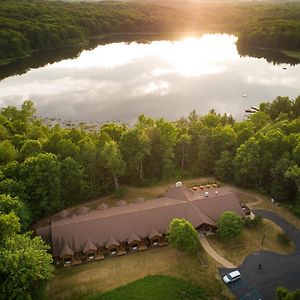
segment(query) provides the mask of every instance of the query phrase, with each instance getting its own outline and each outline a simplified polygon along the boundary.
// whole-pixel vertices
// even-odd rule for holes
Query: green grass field
[[[111,291],[105,293],[92,296],[84,299],[89,300],[154,300],[152,299],[161,300],[203,300],[208,299],[205,294],[204,290],[200,287],[183,280],[169,276],[161,275],[155,275],[151,276],[148,276],[136,281],[130,283],[124,286],[119,287]]]
[[[46,286],[47,295],[50,300],[65,300],[69,299],[76,300],[80,300],[91,295],[99,293],[104,293],[151,275],[165,275],[175,277],[189,282],[197,286],[201,286],[212,299],[233,299],[231,294],[227,288],[222,282],[218,274],[217,263],[204,253],[205,258],[208,262],[208,268],[203,268],[201,262],[197,256],[176,249],[168,245],[167,247],[157,248],[120,257],[110,258],[99,261],[86,264],[71,268],[60,268],[55,271],[55,277]]]

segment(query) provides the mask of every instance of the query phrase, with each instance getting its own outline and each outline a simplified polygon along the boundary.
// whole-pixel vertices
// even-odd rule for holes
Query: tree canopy
[[[229,211],[225,211],[227,212],[222,213],[217,222],[217,228],[218,226],[217,233],[224,239],[229,239],[238,235],[241,231],[243,227],[243,221],[241,217],[234,212]]]
[[[199,241],[197,232],[194,228],[192,224],[187,221],[188,220],[182,219],[177,218],[172,220],[169,226],[168,233],[168,241],[174,246],[180,250],[184,250],[192,253],[196,253],[199,249]]]
[[[1,0],[0,5],[0,62],[6,63],[10,58],[17,58],[27,56],[37,49],[49,49],[69,46],[87,45],[87,37],[121,33],[170,33],[186,31],[217,31],[237,34],[239,38],[238,43],[239,48],[246,46],[266,48],[300,49],[300,25],[298,17],[300,12],[300,5],[296,3],[271,4],[267,6],[259,3],[203,3],[191,2],[187,4],[179,2],[168,3],[148,2],[112,2],[106,1],[94,3],[90,2],[81,2],[26,0],[21,1],[15,0]]]
[[[30,232],[26,233],[20,233],[21,225],[19,221],[25,213],[22,210],[23,205],[18,198],[12,198],[7,195],[0,195],[0,299],[41,299],[43,296],[43,291],[46,283],[52,276],[53,268],[51,255],[47,253],[50,247],[44,244],[40,237],[36,237],[32,238]]]
[[[1,151],[0,168],[0,193],[19,198],[27,209],[27,224],[38,219],[49,215],[83,200],[107,194],[117,189],[119,185],[148,185],[167,178],[187,176],[215,176],[220,180],[244,187],[255,188],[268,194],[277,201],[286,203],[297,213],[300,206],[300,183],[299,179],[300,145],[299,97],[292,99],[278,96],[274,101],[260,104],[260,111],[239,122],[230,115],[221,115],[212,110],[206,115],[200,116],[194,111],[188,116],[172,122],[161,119],[155,120],[142,114],[135,125],[131,127],[125,124],[107,123],[92,131],[86,124],[72,128],[56,126],[50,127],[35,117],[35,109],[32,101],[27,101],[19,108],[10,106],[2,108],[0,112],[0,147]]]

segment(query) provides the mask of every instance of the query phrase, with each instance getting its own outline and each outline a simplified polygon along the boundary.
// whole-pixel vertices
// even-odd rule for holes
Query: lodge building
[[[244,218],[244,212],[236,194],[227,187],[218,187],[216,184],[199,188],[190,189],[179,183],[168,189],[163,197],[145,201],[138,197],[134,203],[128,203],[123,200],[118,201],[113,208],[104,203],[100,204],[95,210],[91,210],[87,207],[82,207],[72,214],[66,209],[53,216],[46,226],[39,227],[36,231],[51,247],[55,261],[59,263],[75,265],[85,261],[102,259],[108,255],[122,255],[132,251],[140,251],[151,247],[167,245],[166,235],[170,222],[175,218],[183,218],[187,220],[199,231],[214,231],[219,217],[224,211],[234,211]]]

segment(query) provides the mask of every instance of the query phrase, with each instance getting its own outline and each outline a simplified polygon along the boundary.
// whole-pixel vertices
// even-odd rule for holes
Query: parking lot
[[[274,300],[277,287],[282,286],[291,290],[300,288],[300,232],[293,226],[279,216],[269,211],[261,210],[256,210],[255,213],[260,215],[273,221],[283,228],[289,236],[295,242],[296,252],[292,255],[282,255],[267,251],[258,251],[249,255],[238,269],[240,272],[242,277],[237,281],[227,285],[239,300],[244,299],[251,299]],[[219,271],[221,277],[230,272],[232,269],[221,268]],[[261,270],[257,267],[261,264]]]

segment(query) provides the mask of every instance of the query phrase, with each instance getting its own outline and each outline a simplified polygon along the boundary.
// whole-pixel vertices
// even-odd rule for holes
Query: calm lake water
[[[29,69],[27,73],[13,76],[6,74],[0,84],[0,106],[11,105],[19,106],[24,100],[29,99],[35,102],[39,116],[61,118],[65,120],[94,121],[104,122],[108,120],[134,122],[141,113],[157,118],[163,117],[169,120],[174,120],[187,115],[194,109],[200,114],[204,114],[213,108],[219,113],[230,113],[240,120],[244,117],[244,110],[257,105],[262,101],[270,101],[279,95],[294,98],[300,95],[300,65],[276,64],[268,62],[265,58],[241,57],[237,51],[235,35],[206,34],[198,37],[189,37],[174,41],[154,41],[147,43],[128,43],[122,42],[100,45],[93,49],[83,51],[75,58],[63,60],[34,69]]]

